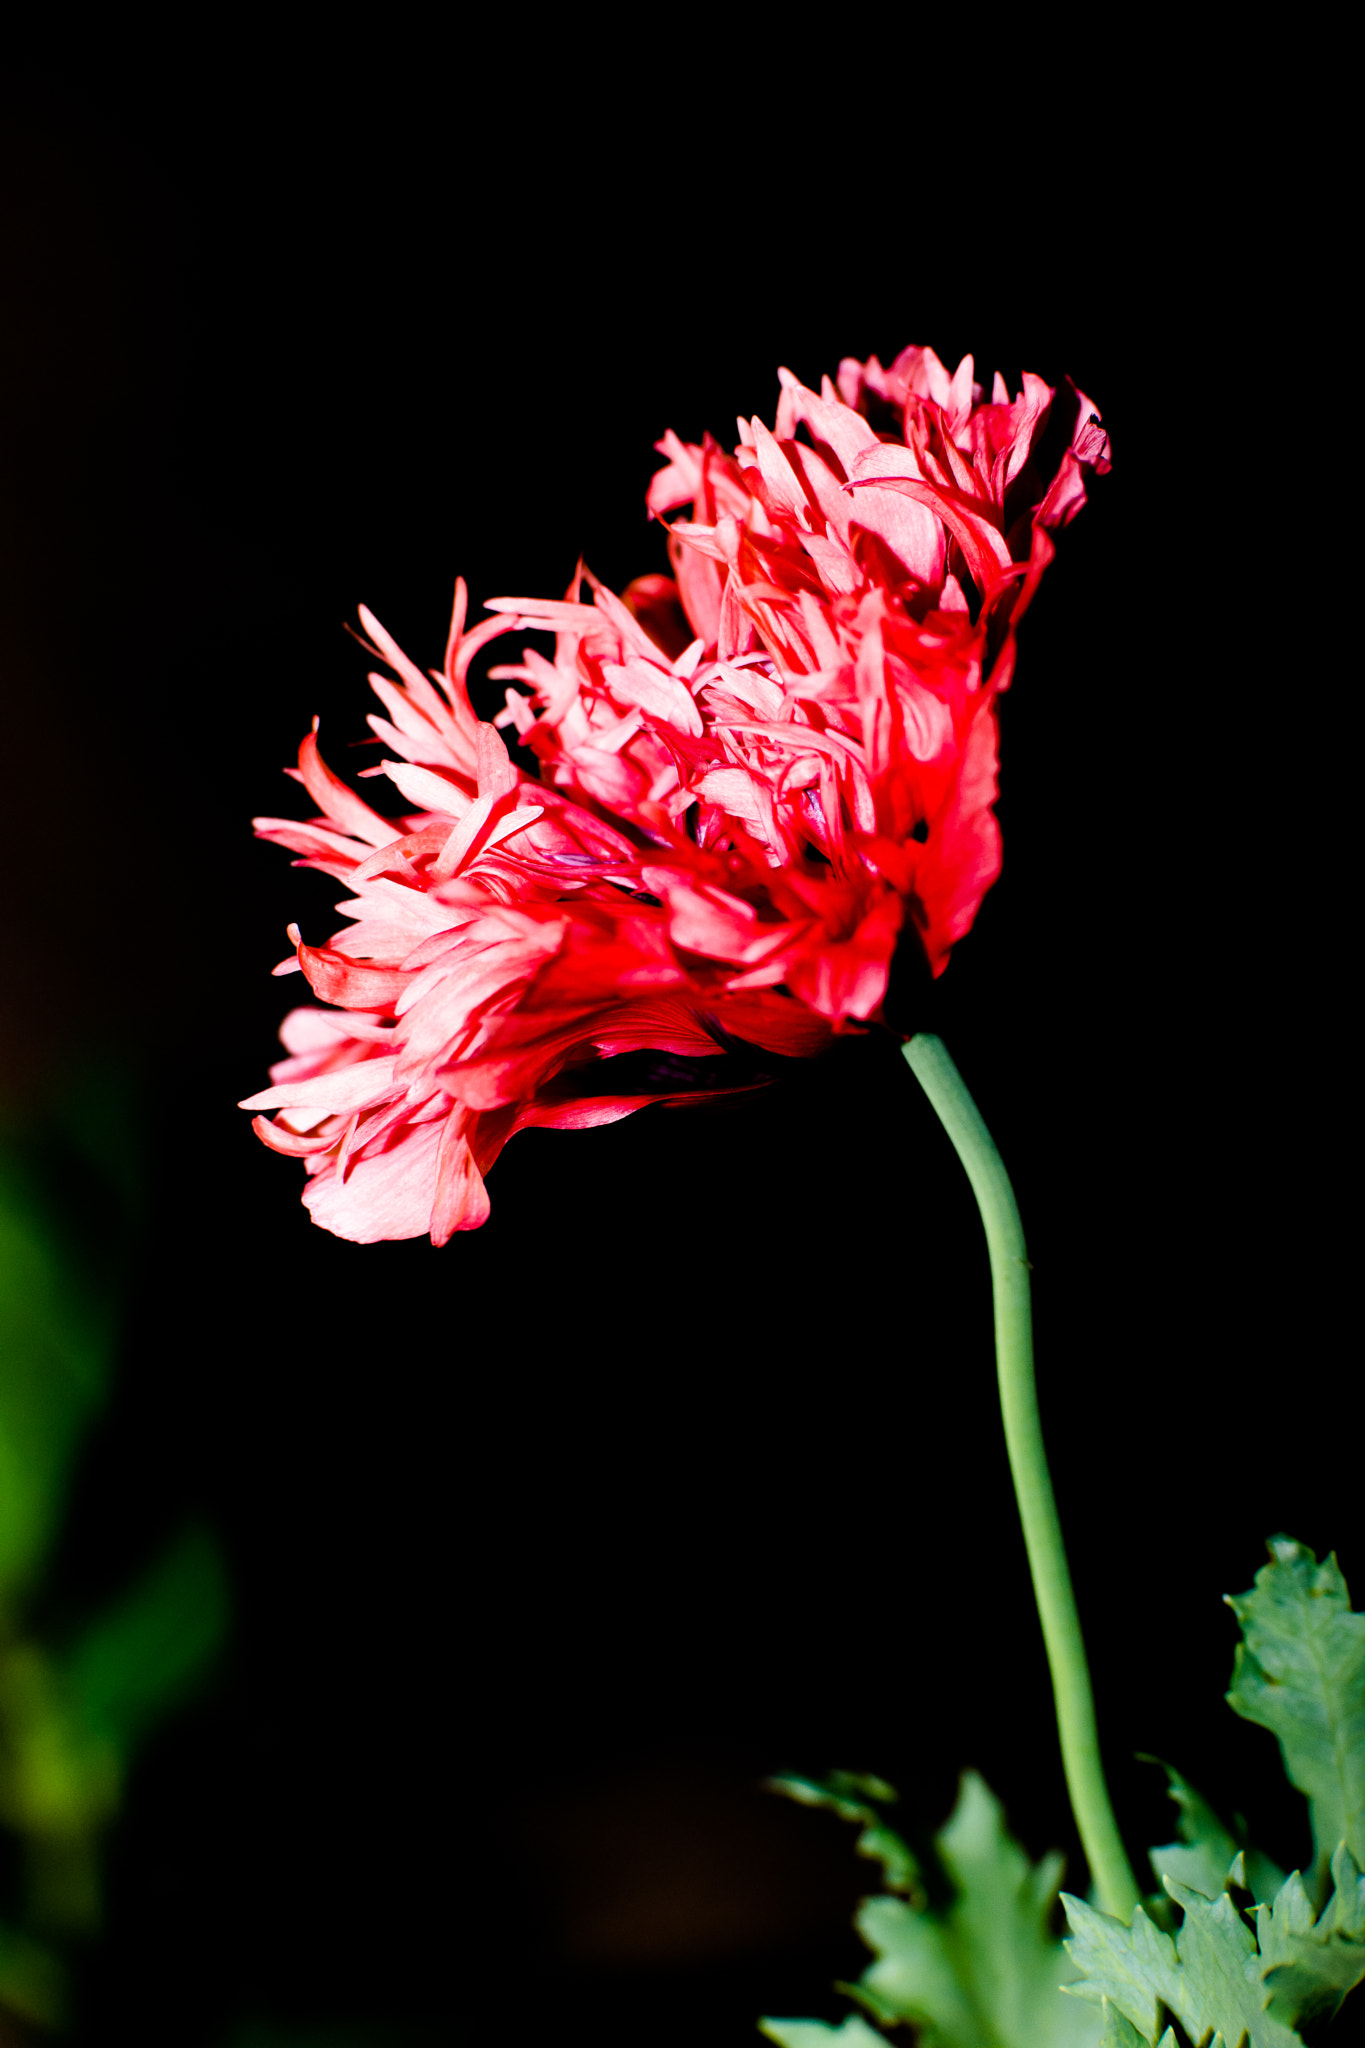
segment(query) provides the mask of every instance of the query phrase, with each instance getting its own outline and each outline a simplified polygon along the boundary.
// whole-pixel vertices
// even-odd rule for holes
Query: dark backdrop
[[[97,1052],[131,1077],[150,1178],[116,1400],[84,1463],[52,1596],[74,1608],[116,1585],[181,1512],[205,1512],[224,1538],[237,1593],[234,1643],[219,1684],[148,1751],[112,1847],[110,1924],[86,1974],[81,2038],[217,2048],[243,2020],[369,2020],[385,2042],[589,2029],[600,2042],[750,2041],[756,2012],[837,2012],[828,1983],[861,1967],[847,1919],[866,1877],[841,1826],[760,1792],[765,1771],[852,1764],[891,1776],[916,1827],[940,1823],[963,1765],[982,1768],[1032,1853],[1074,1845],[993,1399],[987,1266],[966,1184],[889,1040],[850,1043],[795,1083],[726,1111],[656,1109],[594,1134],[524,1133],[493,1169],[491,1223],[449,1244],[345,1245],[310,1226],[294,1166],[263,1151],[234,1102],[260,1085],[296,985],[270,979],[290,918],[327,931],[335,889],[250,838],[249,817],[299,805],[280,772],[316,712],[336,767],[363,763],[366,659],[342,629],[364,600],[420,664],[439,661],[455,573],[486,597],[562,591],[579,552],[614,587],[665,562],[642,505],[656,438],[773,414],[779,362],[806,379],[916,339],[990,371],[1072,374],[1103,411],[1115,454],[1027,619],[1003,739],[1004,874],[939,988],[936,1016],[1014,1171],[1033,1256],[1043,1401],[1121,1811],[1135,1846],[1171,1832],[1151,1750],[1255,1818],[1286,1861],[1304,1852],[1295,1801],[1253,1786],[1272,1745],[1223,1706],[1235,1629],[1218,1596],[1244,1589],[1280,1527],[1365,1574],[1355,1361],[1337,1339],[1349,1242],[1329,1177],[1345,1118],[1345,779],[1325,514],[1305,508],[1332,368],[1319,289],[1331,224],[1306,221],[1258,127],[1261,86],[1192,51],[1178,77],[1148,58],[1141,113],[1078,52],[1057,47],[1013,81],[898,49],[704,47],[681,31],[605,61],[585,34],[528,52],[518,37],[291,62],[244,47],[16,72],[8,85],[5,555],[8,1091],[37,1108]]]

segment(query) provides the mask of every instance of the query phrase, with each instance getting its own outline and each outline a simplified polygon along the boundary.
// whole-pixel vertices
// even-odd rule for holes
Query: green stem
[[[973,1188],[985,1228],[992,1275],[998,1382],[1007,1448],[1051,1675],[1064,1769],[1074,1817],[1103,1911],[1128,1923],[1140,1895],[1117,1825],[1102,1770],[1090,1676],[1041,1430],[1033,1362],[1029,1266],[1017,1203],[1000,1155],[952,1059],[939,1038],[921,1032],[904,1045],[904,1055],[951,1139]]]

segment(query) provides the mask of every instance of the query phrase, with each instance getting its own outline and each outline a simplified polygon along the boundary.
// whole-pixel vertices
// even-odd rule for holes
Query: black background
[[[316,712],[332,766],[365,766],[366,658],[342,630],[364,600],[420,664],[439,662],[456,572],[473,596],[562,592],[579,553],[614,588],[665,560],[642,500],[663,429],[731,438],[735,413],[773,415],[779,362],[813,383],[841,359],[930,341],[948,363],[1074,377],[1103,411],[1115,452],[1028,617],[1003,725],[1004,874],[936,992],[934,1015],[1012,1166],[1031,1247],[1042,1396],[1120,1812],[1135,1847],[1171,1833],[1152,1750],[1254,1820],[1285,1862],[1305,1852],[1298,1803],[1274,1790],[1272,1743],[1223,1706],[1235,1629],[1218,1596],[1243,1590],[1281,1527],[1365,1577],[1357,1352],[1339,1338],[1352,1249],[1334,1176],[1355,1107],[1344,998],[1352,748],[1338,709],[1348,644],[1337,588],[1329,220],[1286,175],[1281,114],[1298,94],[1207,49],[1098,65],[1059,41],[1026,64],[859,32],[711,43],[683,24],[603,48],[587,31],[464,33],[449,51],[416,38],[294,52],[226,44],[17,70],[7,82],[4,561],[7,1091],[34,1114],[95,1054],[131,1076],[149,1176],[117,1398],[86,1457],[51,1595],[59,1615],[112,1592],[183,1512],[206,1513],[228,1547],[237,1627],[219,1684],[147,1753],[111,1851],[109,1926],[85,1970],[80,2038],[215,2048],[244,2020],[366,2022],[395,2044],[491,2033],[750,2042],[757,2012],[838,2012],[829,1982],[862,1966],[847,1918],[867,1878],[842,1827],[758,1790],[772,1768],[867,1767],[899,1783],[914,1827],[937,1826],[968,1763],[986,1773],[1032,1854],[1061,1845],[1081,1882],[993,1399],[986,1257],[965,1181],[889,1038],[850,1043],[792,1083],[727,1110],[651,1110],[605,1131],[521,1134],[492,1171],[489,1226],[452,1242],[353,1247],[311,1227],[294,1165],[264,1152],[234,1102],[261,1085],[296,984],[270,979],[291,917],[320,937],[337,892],[250,837],[250,816],[300,805],[280,772]]]

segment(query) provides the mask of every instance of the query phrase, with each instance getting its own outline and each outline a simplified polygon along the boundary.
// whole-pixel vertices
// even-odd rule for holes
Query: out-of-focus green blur
[[[7,1110],[0,1125],[0,1821],[17,1851],[12,1895],[0,1895],[0,2007],[40,2026],[60,2029],[67,2011],[71,1965],[101,1920],[101,1845],[119,1806],[130,1762],[152,1725],[203,1676],[226,1633],[228,1589],[218,1547],[206,1528],[191,1525],[173,1533],[151,1565],[110,1603],[49,1638],[44,1626],[46,1578],[62,1527],[83,1441],[108,1398],[120,1338],[121,1312],[140,1209],[139,1156],[128,1084],[108,1070],[64,1087],[38,1116]]]

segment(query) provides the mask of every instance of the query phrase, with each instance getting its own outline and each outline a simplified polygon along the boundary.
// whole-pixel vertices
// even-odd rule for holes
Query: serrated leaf
[[[1298,1872],[1293,1872],[1270,1905],[1256,1910],[1258,1942],[1264,1966],[1268,1967],[1289,1959],[1292,1954],[1294,1940],[1311,1937],[1316,1925],[1317,1915]]]
[[[898,1790],[883,1779],[870,1773],[832,1770],[824,1782],[835,1794],[852,1795],[883,1804],[896,1804],[899,1800]]]
[[[1179,1809],[1178,1841],[1152,1847],[1148,1855],[1159,1884],[1168,1876],[1212,1898],[1224,1889],[1227,1873],[1241,1846],[1207,1802],[1172,1766],[1163,1764],[1168,1780],[1168,1793]]]
[[[1148,2038],[1140,2034],[1119,2008],[1106,1998],[1103,2002],[1104,2029],[1096,2048],[1152,2048]],[[1159,2048],[1176,2048],[1174,2032],[1168,2028],[1163,2034]]]
[[[919,1904],[924,1900],[924,1890],[919,1863],[909,1846],[868,1801],[890,1804],[898,1801],[897,1791],[883,1780],[867,1774],[836,1771],[822,1779],[784,1773],[766,1781],[769,1788],[802,1803],[835,1812],[841,1818],[861,1825],[861,1832],[855,1845],[856,1854],[882,1864],[885,1883],[891,1890],[911,1895]]]
[[[985,2024],[971,1986],[971,1957],[963,1957],[961,1936],[936,1917],[897,1898],[885,1897],[869,1900],[860,1909],[854,1924],[877,1958],[853,1991],[864,1998],[877,2017],[889,2024],[908,2019],[924,2027],[928,2048],[971,2048]]]
[[[1332,1860],[1333,1894],[1324,1909],[1318,1925],[1326,1925],[1329,1932],[1353,1940],[1365,1942],[1365,1879],[1348,1847],[1343,1843],[1338,1848]]]
[[[1301,2038],[1294,2028],[1337,2010],[1347,1993],[1365,1978],[1365,1882],[1344,1844],[1333,1861],[1334,1894],[1318,1916],[1298,1872],[1286,1879],[1272,1902],[1255,1907],[1255,1935],[1226,1894],[1212,1900],[1170,1879],[1165,1887],[1185,1916],[1174,1938],[1155,1928],[1140,1907],[1129,1929],[1079,1901],[1063,1897],[1073,1934],[1067,1946],[1083,1977],[1070,1990],[1083,1999],[1113,2002],[1137,2029],[1136,2040],[1151,2043],[1165,2006],[1199,2043],[1212,2031],[1229,2044],[1246,2036],[1251,2048],[1281,2048]],[[1115,2040],[1126,2039],[1115,2022]]]
[[[1185,1919],[1175,1939],[1183,1974],[1188,1987],[1187,2026],[1198,2037],[1198,2028],[1210,2026],[1232,2045],[1239,2040],[1239,2028],[1245,2028],[1250,2048],[1282,2048],[1296,2036],[1269,2011],[1270,1994],[1261,1982],[1257,1939],[1233,1900],[1224,1893],[1212,1901],[1173,1881],[1166,1888],[1183,1910]],[[1179,2007],[1172,2007],[1176,2017],[1186,2017]]]
[[[1139,1903],[1129,1927],[1065,1892],[1061,1896],[1071,1934],[1064,1945],[1080,1977],[1069,1989],[1074,1998],[1102,2005],[1108,1999],[1132,2022],[1144,2042],[1153,2042],[1160,2021],[1159,2002],[1170,2002],[1180,1969],[1174,1937],[1156,1928]]]
[[[767,1788],[803,1804],[835,1812],[839,1817],[849,1821],[865,1821],[873,1815],[858,1781],[858,1774],[838,1772],[822,1779],[794,1773],[780,1773],[764,1781]]]
[[[1282,1535],[1270,1541],[1271,1563],[1260,1569],[1250,1593],[1228,1599],[1245,1635],[1237,1650],[1228,1702],[1240,1716],[1267,1728],[1279,1739],[1289,1780],[1309,1798],[1316,1854],[1311,1888],[1320,1896],[1336,1846],[1345,1840],[1358,1866],[1365,1863],[1365,1615],[1351,1613],[1347,1587],[1333,1555],[1319,1564],[1311,1550]]]
[[[758,2022],[759,2030],[781,2048],[837,2048],[872,2048],[888,2048],[885,2039],[855,2013],[837,2027],[818,2021],[788,2020],[764,2018]]]
[[[1251,1891],[1257,1902],[1272,1900],[1285,1881],[1285,1873],[1266,1855],[1249,1844],[1242,1826],[1230,1829],[1195,1788],[1169,1764],[1160,1764],[1167,1774],[1169,1795],[1179,1808],[1178,1841],[1153,1847],[1148,1854],[1159,1884],[1168,1876],[1211,1899],[1225,1889],[1235,1865],[1242,1864],[1234,1883]]]
[[[1068,1973],[1066,1958],[1049,1925],[1060,1875],[1060,1858],[1048,1858],[1034,1867],[1005,1830],[1002,1810],[980,1777],[970,1772],[963,1775],[957,1806],[934,1843],[955,1895],[944,1912],[930,1912],[898,1898],[877,1898],[864,1903],[856,1924],[877,1957],[856,1989],[878,2018],[914,2022],[923,2048],[1039,2048],[1092,2048],[1098,2037],[1098,2017],[1060,1996],[1059,1983]]]
[[[1322,2015],[1334,2014],[1350,1991],[1365,1980],[1365,1881],[1344,1843],[1333,1859],[1334,1890],[1318,1917],[1298,1873],[1293,1873],[1271,1905],[1257,1910],[1261,1973],[1271,1992],[1270,2010],[1288,2023],[1300,2026]]]
[[[1347,1995],[1365,1979],[1365,1955],[1358,1946],[1333,1943],[1319,1950],[1308,1952],[1275,1968],[1268,1981],[1272,1992],[1270,2010],[1298,2026],[1336,2014]]]
[[[1297,2048],[1298,2036],[1268,2009],[1272,1992],[1260,1980],[1256,1939],[1226,1893],[1212,1901],[1172,1880],[1165,1887],[1184,1911],[1184,1922],[1174,1938],[1156,1928],[1139,1905],[1130,1928],[1069,1895],[1062,1894],[1072,1935],[1066,1946],[1082,1978],[1070,1988],[1074,1996],[1096,2002],[1110,1998],[1137,2029],[1143,2042],[1155,2043],[1163,2005],[1197,2044],[1217,2034],[1232,2048],[1246,2040],[1247,2048]]]

